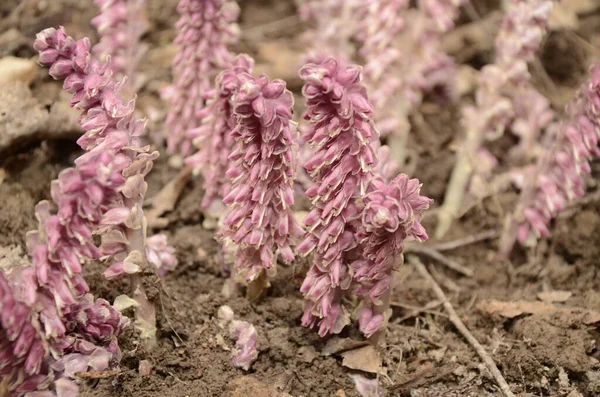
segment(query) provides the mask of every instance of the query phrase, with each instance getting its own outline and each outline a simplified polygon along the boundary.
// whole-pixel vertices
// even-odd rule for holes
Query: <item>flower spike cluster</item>
[[[410,126],[408,117],[421,103],[426,93],[432,93],[443,103],[456,98],[456,68],[452,59],[441,50],[443,35],[452,29],[459,14],[459,8],[466,0],[418,0],[416,8],[410,8],[410,0],[365,0],[362,5],[359,31],[357,37],[362,44],[359,52],[365,61],[364,76],[370,99],[375,109],[376,123],[382,135],[390,135],[389,142],[393,157],[402,165],[405,160],[405,146]]]
[[[238,41],[239,29],[236,23],[239,13],[239,8],[236,2],[231,0],[179,0],[178,11],[181,16],[176,26],[179,33],[173,44],[179,45],[181,49],[174,60],[172,66],[174,78],[174,85],[167,93],[171,102],[171,108],[166,120],[168,152],[172,154],[178,153],[186,157],[191,152],[191,139],[188,135],[189,131],[200,126],[206,94],[212,86],[214,79],[232,60],[232,56],[227,47]]]
[[[38,34],[34,47],[40,52],[39,64],[49,67],[52,78],[64,80],[63,88],[73,94],[71,105],[82,111],[79,121],[85,132],[77,142],[86,152],[75,160],[75,168],[63,171],[57,182],[53,183],[52,197],[58,207],[58,214],[51,216],[45,204],[37,210],[45,232],[30,235],[30,247],[35,245],[33,257],[36,269],[48,268],[45,262],[60,264],[68,276],[80,274],[80,258],[99,258],[115,261],[104,274],[109,277],[130,275],[133,297],[137,301],[136,324],[141,331],[143,340],[153,341],[155,317],[153,305],[146,298],[139,274],[146,262],[146,222],[142,208],[147,185],[144,179],[158,154],[142,143],[145,121],[133,119],[135,100],[126,103],[118,96],[121,85],[113,80],[110,68],[94,59],[90,53],[90,42],[86,39],[75,41],[61,29],[47,29]],[[99,250],[93,244],[92,233],[102,235],[102,243]],[[38,271],[38,279],[43,283],[53,279]],[[60,292],[66,288],[58,283],[54,296],[61,296]],[[78,289],[80,296],[88,287]],[[64,303],[75,303],[70,299]]]
[[[146,18],[146,5],[145,0],[94,0],[100,11],[99,15],[92,19],[92,23],[97,29],[100,41],[93,49],[93,53],[101,59],[111,58],[110,66],[117,79],[126,76],[129,80],[126,84],[133,89],[130,93],[136,92],[140,81],[136,77],[137,66],[147,50],[147,46],[140,43],[142,35],[146,32],[148,25]]]
[[[527,65],[533,60],[546,32],[553,0],[511,0],[509,8],[505,16],[495,42],[495,62],[487,65],[480,71],[479,84],[475,94],[475,105],[463,108],[462,122],[466,130],[466,140],[459,154],[446,191],[444,202],[438,214],[437,237],[442,237],[449,229],[463,202],[463,198],[475,168],[472,162],[477,156],[485,139],[494,139],[501,136],[507,128],[520,137],[519,151],[523,155],[534,152],[536,143],[541,133],[553,119],[554,114],[549,107],[549,102],[533,87]]]
[[[229,66],[216,77],[216,88],[207,93],[207,105],[197,114],[202,121],[201,126],[190,131],[190,136],[198,150],[195,154],[185,159],[186,164],[193,167],[194,172],[201,172],[205,189],[202,204],[203,209],[215,209],[229,192],[231,184],[226,172],[232,166],[229,156],[236,146],[231,132],[236,127],[236,121],[231,104],[232,99],[237,87],[236,76],[241,73],[251,74],[255,60],[244,54],[239,54]]]
[[[433,200],[420,195],[420,182],[416,179],[409,179],[406,174],[401,174],[388,183],[378,176],[374,179],[364,200],[365,206],[362,215],[362,223],[358,233],[358,239],[361,245],[362,258],[352,263],[353,277],[357,284],[353,292],[357,295],[363,297],[363,303],[358,315],[360,330],[369,338],[384,326],[388,316],[389,302],[394,271],[402,264],[402,252],[404,248],[404,241],[408,239],[424,241],[429,237],[420,222],[423,213],[432,204]]]
[[[590,69],[591,77],[582,87],[567,109],[570,115],[569,121],[565,123],[554,139],[552,148],[539,160],[531,182],[522,191],[515,213],[508,219],[500,243],[500,253],[506,256],[510,253],[516,240],[524,244],[533,238],[546,237],[550,234],[549,227],[550,221],[571,202],[576,198],[585,195],[585,186],[584,177],[591,172],[590,161],[594,158],[600,157],[598,143],[600,132],[600,63]]]
[[[291,246],[304,233],[296,221],[291,208],[294,204],[293,186],[297,148],[296,126],[292,119],[293,96],[281,80],[270,81],[266,75],[255,77],[243,71],[236,76],[235,81],[237,88],[232,100],[232,107],[237,125],[231,133],[237,147],[230,156],[233,166],[226,172],[232,182],[231,189],[223,201],[230,209],[225,219],[223,235],[238,246],[236,265],[239,273],[244,275],[247,281],[252,282],[265,275],[270,276],[274,273],[278,253],[285,262],[293,262],[294,256]]]
[[[356,234],[359,228],[363,206],[361,202],[372,178],[372,168],[377,164],[373,143],[378,137],[371,119],[373,111],[367,99],[365,88],[360,84],[360,68],[356,66],[342,67],[332,57],[319,64],[308,64],[301,68],[300,76],[305,82],[303,93],[307,102],[307,110],[303,117],[310,122],[310,127],[303,138],[314,148],[314,155],[304,164],[314,183],[306,192],[312,202],[312,209],[305,219],[308,235],[298,248],[299,254],[306,255],[314,252],[313,263],[300,290],[308,301],[302,321],[304,326],[312,326],[318,322],[321,337],[330,332],[338,334],[349,321],[349,315],[341,303],[342,294],[349,289],[352,279],[349,267],[351,261],[350,253],[358,244]]]

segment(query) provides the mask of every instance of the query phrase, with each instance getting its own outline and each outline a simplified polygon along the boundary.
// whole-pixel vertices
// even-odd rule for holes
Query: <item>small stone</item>
[[[36,75],[37,67],[36,63],[32,60],[10,56],[7,56],[0,59],[0,84],[4,84],[19,81],[29,85],[34,79]]]
[[[141,376],[146,376],[150,375],[152,366],[150,362],[147,360],[141,360],[139,364],[138,371]]]

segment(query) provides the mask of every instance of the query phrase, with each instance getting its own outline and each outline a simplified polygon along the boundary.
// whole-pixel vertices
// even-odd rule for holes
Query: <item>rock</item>
[[[0,85],[0,157],[4,151],[11,151],[37,140],[52,139],[68,139],[77,137],[83,132],[77,122],[78,112],[72,109],[64,102],[60,101],[53,104],[47,109],[33,97],[31,92],[25,83],[21,81],[17,81]]]
[[[18,81],[28,85],[34,80],[38,67],[34,61],[32,60],[10,56],[7,56],[0,59],[0,85],[7,84]]]

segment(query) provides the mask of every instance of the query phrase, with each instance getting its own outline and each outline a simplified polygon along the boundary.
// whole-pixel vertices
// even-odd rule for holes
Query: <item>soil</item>
[[[158,308],[158,345],[150,352],[139,346],[132,330],[120,339],[124,355],[119,374],[107,380],[83,381],[84,397],[285,396],[359,396],[349,375],[354,372],[343,366],[340,354],[322,354],[324,347],[340,340],[319,338],[315,332],[299,325],[304,302],[298,291],[308,264],[300,261],[292,266],[282,266],[266,298],[250,303],[237,291],[227,299],[222,292],[226,279],[222,253],[212,231],[203,227],[201,180],[193,178],[186,186],[174,210],[165,215],[169,224],[163,231],[177,251],[179,266],[163,280],[149,277],[145,280],[150,296]],[[443,253],[449,258],[476,271],[473,277],[465,277],[426,257],[421,258],[445,290],[463,322],[490,353],[517,396],[600,396],[600,334],[597,327],[567,312],[524,314],[509,318],[483,311],[479,303],[493,299],[504,301],[535,301],[540,291],[571,291],[571,297],[556,305],[600,311],[600,244],[600,201],[592,199],[571,209],[554,221],[552,237],[529,249],[518,248],[510,262],[496,258],[496,240],[487,240]],[[393,296],[394,308],[382,357],[386,374],[379,377],[389,396],[435,397],[501,396],[492,377],[475,352],[453,327],[429,287],[407,263],[399,273]],[[79,154],[73,140],[35,141],[0,156],[0,249],[24,247],[25,233],[35,227],[34,205],[50,195],[50,181]],[[600,9],[580,15],[577,30],[555,30],[547,39],[539,57],[541,68],[532,72],[540,90],[550,96],[558,111],[585,77],[587,66],[600,57]],[[0,4],[0,44],[0,56],[34,57],[31,43],[35,33],[49,26],[64,25],[72,36],[96,38],[89,21],[97,11],[91,0],[30,0],[16,13],[17,0],[9,0]],[[454,161],[454,148],[461,138],[458,107],[446,108],[427,102],[411,137],[410,148],[414,162],[414,174],[423,184],[422,193],[440,202]],[[271,77],[291,79],[290,87],[299,93],[298,80],[280,66],[287,64],[278,48],[301,48],[294,40],[303,27],[298,22],[260,32],[254,27],[294,15],[295,7],[292,0],[240,0],[242,39],[236,50],[248,52],[257,58],[258,69],[271,71]],[[143,39],[152,46],[140,68],[147,80],[138,97],[139,111],[150,117],[150,136],[155,139],[161,132],[162,103],[157,91],[169,83],[176,0],[148,0],[151,28]],[[230,357],[231,341],[215,320],[217,309],[227,303],[238,318],[252,323],[258,331],[260,355],[249,372],[231,367]],[[445,240],[455,240],[501,227],[503,215],[510,211],[517,197],[512,191],[478,201],[455,225]],[[100,276],[101,263],[90,263],[84,271],[93,293],[110,301],[127,289],[126,283],[106,280]],[[40,70],[30,88],[41,105],[60,100],[59,86]],[[178,173],[162,155],[148,179],[150,199]],[[474,1],[475,11],[483,15],[498,9],[498,1]],[[498,141],[490,148],[495,154],[506,154],[511,143]],[[338,338],[361,340],[359,332],[350,326]],[[150,374],[142,377],[139,370],[143,359],[151,364]],[[490,54],[479,54],[465,61],[474,66]],[[434,215],[424,219],[428,231],[434,227]],[[593,176],[600,176],[600,166],[594,163]]]

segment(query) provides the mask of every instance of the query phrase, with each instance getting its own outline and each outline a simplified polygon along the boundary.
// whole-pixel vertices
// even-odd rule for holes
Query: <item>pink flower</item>
[[[375,333],[384,323],[384,318],[381,310],[376,314],[374,306],[384,306],[383,296],[391,287],[393,279],[393,271],[397,269],[402,262],[403,243],[408,239],[423,241],[428,239],[428,235],[420,222],[423,211],[429,208],[433,200],[420,195],[420,182],[416,179],[409,179],[405,174],[401,174],[387,184],[380,178],[374,179],[369,188],[369,192],[364,199],[365,205],[362,215],[362,224],[357,234],[361,246],[362,258],[351,264],[357,285],[354,288],[354,292],[365,299],[365,303],[359,315],[360,330],[368,337]]]
[[[216,88],[206,93],[207,100],[206,105],[198,114],[201,120],[201,125],[197,128],[191,130],[189,135],[193,140],[194,145],[198,147],[198,151],[184,161],[195,169],[193,171],[202,173],[205,192],[202,201],[203,209],[215,208],[229,192],[231,184],[226,172],[232,166],[229,156],[236,146],[231,132],[236,127],[236,120],[233,111],[231,101],[237,87],[236,76],[240,73],[251,73],[255,60],[244,54],[237,56],[233,63],[227,66],[226,70],[222,71],[216,78]]]
[[[180,0],[178,10],[181,16],[176,26],[179,33],[173,44],[180,45],[180,50],[172,64],[174,79],[174,85],[170,91],[171,108],[166,121],[167,127],[166,133],[169,153],[179,153],[187,157],[191,150],[191,139],[188,132],[201,126],[203,120],[207,115],[202,113],[207,94],[213,84],[213,80],[233,59],[227,47],[238,41],[239,29],[235,22],[238,18],[239,8],[236,2],[229,0]]]
[[[129,274],[139,310],[135,314],[148,316],[141,322],[139,316],[136,324],[144,324],[151,331],[148,335],[152,338],[154,327],[154,308],[147,300],[139,275],[142,265],[146,260],[146,223],[142,208],[147,185],[144,179],[159,152],[150,152],[150,148],[142,142],[146,121],[134,119],[135,99],[124,103],[119,94],[121,83],[114,82],[109,64],[102,64],[90,55],[89,39],[74,41],[61,29],[45,29],[38,34],[34,46],[42,54],[52,51],[52,56],[40,56],[40,64],[50,67],[51,74],[58,64],[61,70],[52,76],[65,80],[63,86],[73,94],[72,106],[82,111],[79,121],[86,133],[76,142],[86,151],[75,162],[75,169],[64,170],[52,186],[52,197],[59,209],[56,215],[50,215],[47,203],[40,203],[38,210],[40,230],[30,235],[28,246],[40,285],[49,289],[59,308],[73,304],[88,290],[81,276],[81,263],[85,258],[117,261],[107,270],[107,275]],[[101,234],[103,241],[100,250],[94,245],[93,234]],[[54,64],[44,63],[53,58]]]
[[[236,76],[237,89],[232,99],[233,112],[237,125],[231,133],[237,146],[229,158],[233,165],[226,173],[232,182],[231,190],[222,201],[230,207],[224,222],[223,235],[238,246],[236,266],[249,282],[257,278],[262,271],[274,274],[278,254],[286,262],[293,262],[294,256],[291,246],[304,233],[296,221],[291,207],[294,203],[293,188],[295,160],[297,149],[296,127],[292,120],[293,95],[285,87],[285,83],[280,80],[269,81],[266,75],[255,77],[243,72]]]
[[[146,7],[145,0],[93,0],[100,10],[100,14],[92,19],[92,23],[97,29],[100,41],[93,49],[94,54],[104,60],[111,56],[110,68],[119,80],[125,77],[130,81],[127,82],[132,89],[131,93],[137,91],[139,79],[136,69],[141,59],[147,50],[147,46],[141,43],[141,38],[148,28],[148,23],[146,19]]]
[[[590,161],[600,155],[598,147],[598,131],[600,131],[599,107],[600,89],[600,63],[590,69],[591,78],[580,88],[576,98],[568,105],[570,117],[554,138],[551,149],[539,159],[531,181],[522,191],[515,213],[508,219],[500,245],[500,253],[508,256],[516,239],[525,244],[536,238],[550,236],[549,226],[552,219],[576,198],[585,195],[585,184],[584,177],[591,172]]]
[[[365,89],[360,83],[360,70],[357,66],[340,67],[334,59],[330,58],[320,64],[307,64],[300,71],[300,76],[305,82],[303,93],[307,101],[307,110],[303,117],[311,123],[304,137],[308,144],[314,148],[314,155],[304,164],[314,183],[306,192],[314,205],[304,221],[308,231],[307,236],[297,249],[303,256],[314,252],[313,263],[301,288],[308,302],[302,321],[304,326],[311,326],[319,322],[319,334],[323,336],[329,332],[338,333],[348,321],[348,313],[341,305],[341,298],[352,282],[349,267],[351,261],[348,255],[358,244],[355,234],[360,226],[362,207],[361,199],[364,195],[372,178],[372,169],[377,163],[372,142],[377,139],[377,133],[371,121],[372,108],[367,99]]]
[[[175,254],[175,249],[167,244],[167,236],[163,234],[156,234],[147,239],[146,254],[149,263],[153,264],[156,268],[157,274],[160,278],[166,276],[167,272],[174,270],[178,263]]]

